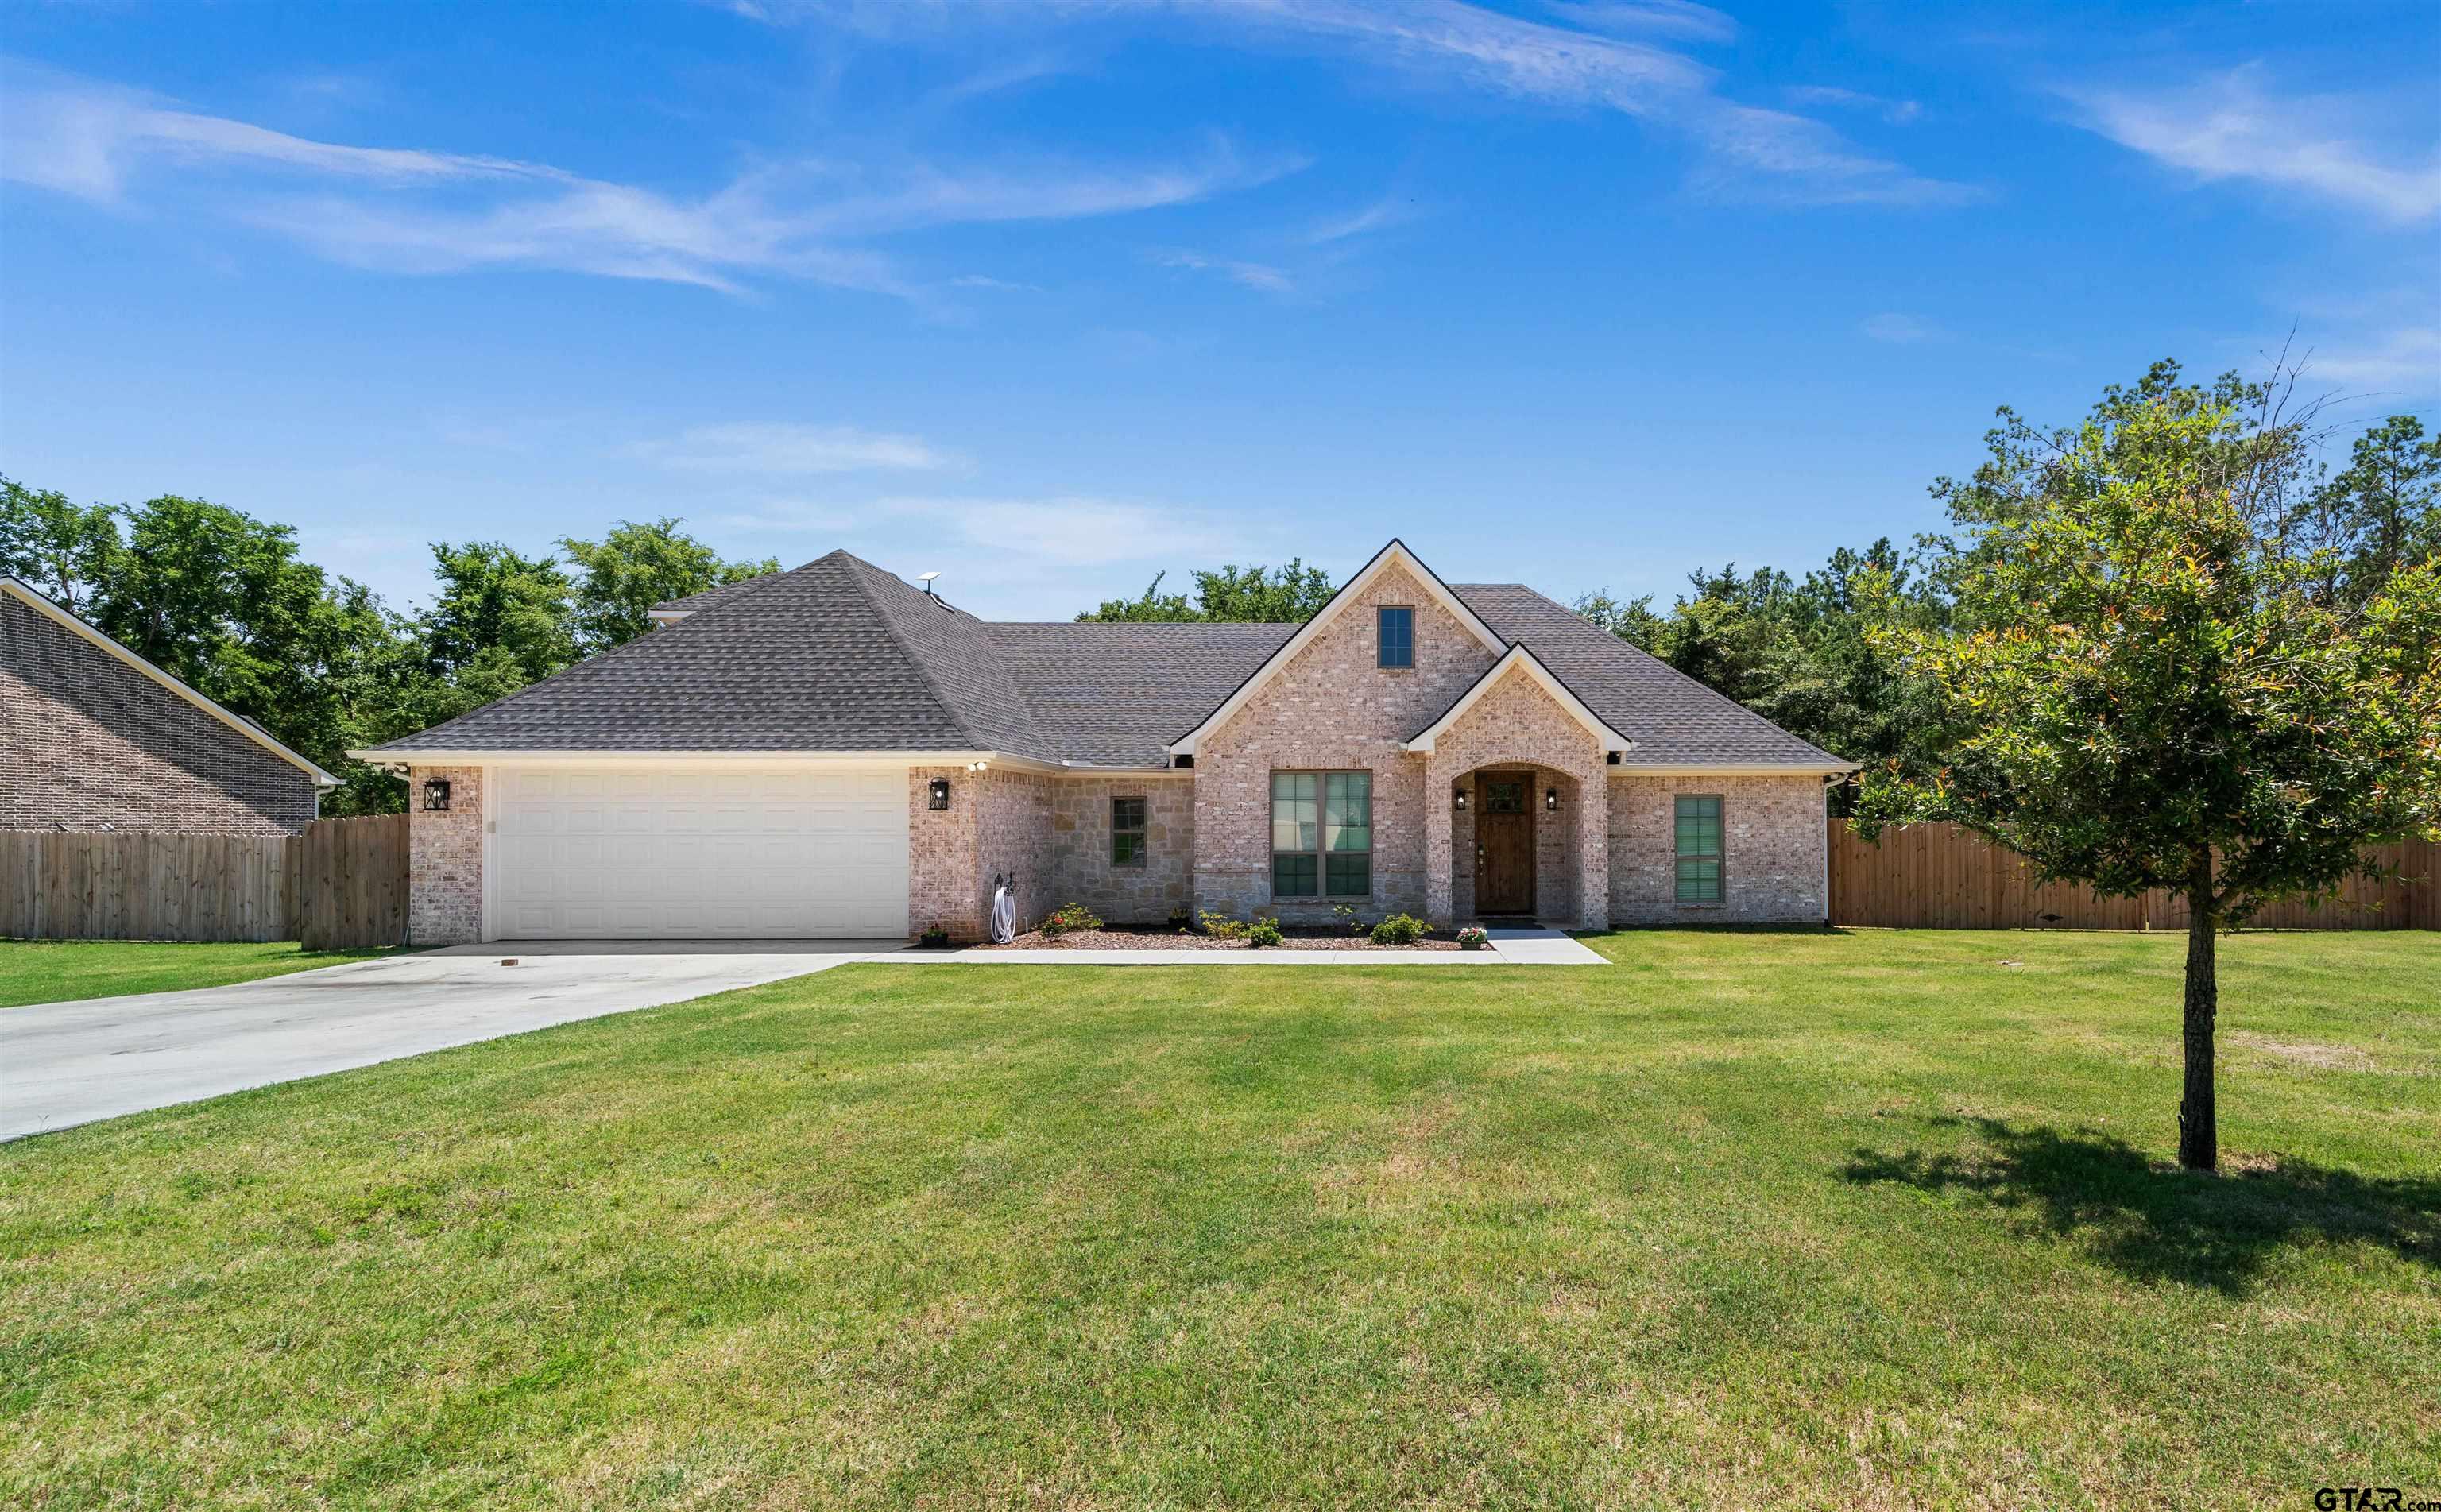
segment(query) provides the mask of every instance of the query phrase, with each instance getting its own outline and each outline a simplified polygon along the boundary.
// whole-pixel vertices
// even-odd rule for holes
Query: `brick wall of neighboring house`
[[[1175,778],[1150,777],[1058,779],[1053,782],[1054,905],[1080,902],[1110,923],[1164,925],[1175,910],[1191,909],[1193,902],[1194,782],[1189,774]],[[1111,862],[1113,799],[1142,799],[1146,804],[1146,844],[1141,863],[1123,867]]]
[[[1425,788],[1447,813],[1452,787],[1462,779],[1486,769],[1532,768],[1537,853],[1536,913],[1543,921],[1583,928],[1606,928],[1610,916],[1610,825],[1581,821],[1588,794],[1600,794],[1605,765],[1598,739],[1520,666],[1506,674],[1438,738],[1427,761]],[[1435,823],[1428,840],[1426,916],[1436,923],[1457,920],[1457,824]],[[1560,792],[1561,808],[1556,814],[1542,808],[1545,792],[1555,788]],[[1473,831],[1469,825],[1467,863],[1471,872]],[[1466,897],[1470,913],[1474,904],[1471,877]]]
[[[1618,925],[1663,923],[1764,923],[1820,924],[1826,921],[1824,783],[1818,777],[1634,777],[1610,778],[1611,912]],[[1717,905],[1681,905],[1675,900],[1674,794],[1717,794],[1723,799],[1723,901]]]
[[[1053,837],[1053,779],[999,768],[979,773],[954,767],[912,767],[909,774],[910,868],[909,878],[909,927],[912,935],[940,927],[959,943],[973,943],[988,936],[988,912],[996,877],[1015,873],[1021,931],[1058,905]],[[950,807],[938,812],[929,809],[929,783],[936,777],[950,782]]]
[[[1293,923],[1331,923],[1330,904],[1349,901],[1366,917],[1427,910],[1424,871],[1428,822],[1443,811],[1426,804],[1423,757],[1399,751],[1399,744],[1445,710],[1497,658],[1401,567],[1383,571],[1222,725],[1197,744],[1194,806],[1196,907],[1241,917],[1269,910]],[[1373,795],[1373,892],[1370,898],[1277,900],[1271,897],[1270,780],[1273,770],[1370,770]],[[1386,671],[1376,666],[1376,609],[1387,603],[1414,606],[1414,667]]]
[[[0,830],[168,831],[271,836],[299,832],[316,818],[316,792],[310,774],[9,593],[0,592]]]
[[[480,940],[483,798],[480,767],[437,766],[411,768],[409,775],[408,944],[421,946],[475,943]],[[420,807],[423,782],[429,777],[451,782],[450,808],[443,812],[426,812]]]

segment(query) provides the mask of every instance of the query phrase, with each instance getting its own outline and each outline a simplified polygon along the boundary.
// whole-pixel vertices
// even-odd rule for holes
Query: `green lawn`
[[[303,951],[297,942],[244,943],[162,943],[95,941],[30,941],[0,939],[0,1008],[119,995],[223,985],[395,953],[385,949]]]
[[[869,965],[44,1137],[0,1149],[0,1502],[14,1506],[903,1506],[2310,1505],[2315,1486],[2374,1483],[2441,1496],[2441,945],[2432,934],[2238,936],[2222,945],[2224,1179],[2172,1172],[2180,940],[2138,934],[1636,932],[1596,940],[1617,970]]]

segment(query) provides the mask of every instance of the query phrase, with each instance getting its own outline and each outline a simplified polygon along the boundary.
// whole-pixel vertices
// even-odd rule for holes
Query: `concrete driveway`
[[[601,1016],[664,1004],[895,954],[900,942],[521,942],[461,947],[329,967],[230,986],[0,1009],[0,1139],[8,1139]]]

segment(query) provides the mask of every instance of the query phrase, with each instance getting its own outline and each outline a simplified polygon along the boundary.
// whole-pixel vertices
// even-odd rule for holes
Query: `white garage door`
[[[496,773],[492,901],[497,930],[511,939],[897,938],[907,929],[908,851],[907,782],[905,771],[567,769],[502,768]]]

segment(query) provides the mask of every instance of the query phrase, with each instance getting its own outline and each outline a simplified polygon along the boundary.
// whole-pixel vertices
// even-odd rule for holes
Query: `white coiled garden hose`
[[[996,891],[991,908],[990,922],[991,939],[997,944],[1006,945],[1013,941],[1017,932],[1017,912],[1015,897],[1009,885],[1002,885]]]

